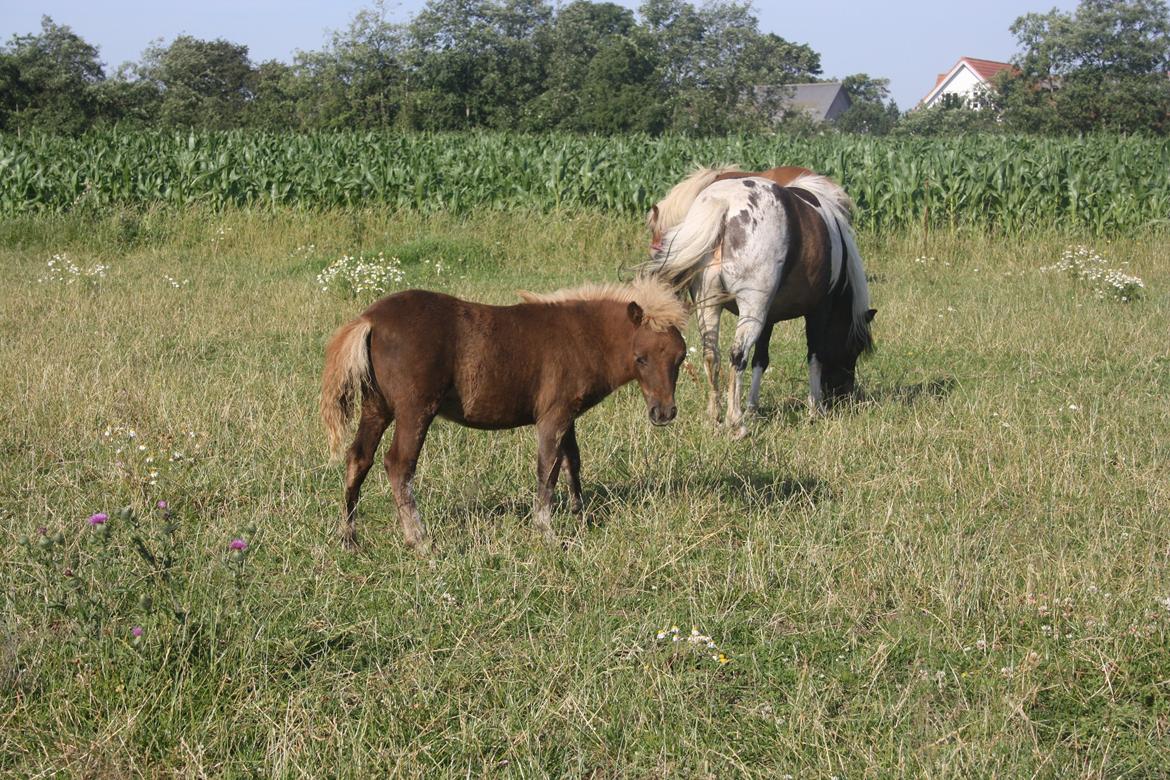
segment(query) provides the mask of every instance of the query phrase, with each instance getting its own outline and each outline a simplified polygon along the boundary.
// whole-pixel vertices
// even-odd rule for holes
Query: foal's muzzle
[[[672,404],[666,407],[656,404],[649,409],[649,418],[652,424],[656,426],[664,426],[670,423],[676,417],[677,411],[676,405]]]

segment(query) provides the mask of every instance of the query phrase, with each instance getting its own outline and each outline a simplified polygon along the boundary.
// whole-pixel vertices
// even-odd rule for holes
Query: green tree
[[[507,129],[529,126],[529,106],[543,91],[547,59],[548,30],[553,8],[544,0],[430,0],[409,25],[410,46],[408,57],[412,69],[411,112],[415,126],[439,128],[457,128],[483,126]]]
[[[345,30],[334,33],[329,45],[320,52],[298,53],[293,73],[282,75],[279,90],[289,92],[296,104],[300,124],[309,127],[334,128],[386,128],[400,121],[407,88],[408,75],[404,62],[406,44],[404,27],[388,21],[384,3],[378,2],[372,8],[359,11]]]
[[[632,37],[637,27],[633,12],[614,3],[576,0],[556,13],[548,33],[548,63],[544,91],[530,104],[529,121],[533,129],[557,129],[576,130],[591,129],[597,117],[585,119],[582,112],[597,113],[593,101],[599,98],[609,101],[604,79],[611,76],[623,79],[619,83],[628,86],[633,78],[653,79],[653,64]],[[649,64],[649,73],[645,74],[639,64]],[[594,61],[600,54],[602,59],[594,67]],[[591,93],[587,101],[584,96],[586,89]],[[626,66],[619,64],[624,57]],[[611,123],[608,117],[603,124]]]
[[[93,125],[98,117],[97,86],[106,78],[98,54],[98,50],[73,32],[68,26],[55,24],[49,16],[42,16],[40,34],[13,36],[8,45],[0,51],[0,126],[15,128],[36,128],[66,134],[75,134]]]
[[[820,57],[808,46],[792,43],[772,34],[762,34],[749,4],[734,2],[711,2],[699,9],[682,0],[648,0],[639,8],[646,40],[655,48],[661,90],[669,96],[670,125],[673,130],[699,134],[712,134],[753,129],[772,124],[782,110],[784,94],[773,87],[808,79],[820,73]]]
[[[166,47],[156,43],[146,51],[138,73],[141,77],[155,84],[161,94],[159,122],[166,127],[202,127],[212,129],[226,129],[241,126],[245,107],[253,94],[253,71],[246,46],[232,43],[222,39],[207,41],[182,34]]]
[[[893,129],[893,134],[899,135],[929,137],[934,136],[952,136],[977,133],[999,132],[1002,128],[995,111],[979,103],[972,103],[960,95],[946,94],[937,104],[928,108],[917,108],[907,113]]]
[[[853,103],[835,122],[836,126],[844,132],[869,135],[887,135],[897,123],[900,115],[896,105],[889,95],[889,79],[873,78],[864,72],[845,77],[841,84]]]
[[[1081,132],[1097,130],[1166,132],[1170,127],[1170,11],[1163,0],[1082,0],[1073,14],[1054,10],[1044,14],[1033,13],[1019,17],[1011,27],[1023,51],[1016,59],[1017,72],[1001,74],[994,99],[1006,123],[1013,128],[1041,132]]]

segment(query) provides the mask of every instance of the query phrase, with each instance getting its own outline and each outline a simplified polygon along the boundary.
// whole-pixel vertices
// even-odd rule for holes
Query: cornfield
[[[0,215],[114,206],[296,207],[321,208],[373,205],[427,211],[591,209],[639,215],[694,166],[735,162],[752,170],[790,163],[810,167],[840,180],[857,203],[860,227],[887,232],[922,225],[972,225],[1011,233],[1046,227],[1094,233],[1138,230],[1170,218],[1170,140],[1104,136],[1074,139],[975,137],[936,140],[902,139],[735,137],[713,139],[482,134],[278,134],[254,132],[132,132],[113,130],[77,138],[0,135]]]

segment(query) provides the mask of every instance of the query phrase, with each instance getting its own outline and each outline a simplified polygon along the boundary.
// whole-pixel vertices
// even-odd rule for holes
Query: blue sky
[[[756,2],[761,29],[810,46],[821,54],[824,76],[840,77],[859,72],[891,79],[891,92],[902,110],[913,106],[933,85],[937,74],[949,68],[961,55],[1007,60],[1017,49],[1008,29],[1015,18],[1030,11],[1071,10],[1077,5],[1071,0],[983,0],[977,4],[918,0],[903,2],[871,2],[843,0],[804,0],[800,2]],[[0,0],[0,37],[6,42],[12,34],[37,31],[43,14],[69,26],[89,42],[98,46],[109,73],[124,61],[137,60],[152,39],[168,41],[183,33],[202,38],[222,38],[248,45],[252,60],[277,59],[288,61],[296,50],[319,49],[327,39],[327,30],[343,28],[358,9],[371,4],[360,0],[309,3],[304,0],[211,0],[178,3],[136,0]],[[423,0],[386,4],[394,21],[405,21],[424,5]],[[618,0],[623,5],[636,9],[637,0]]]

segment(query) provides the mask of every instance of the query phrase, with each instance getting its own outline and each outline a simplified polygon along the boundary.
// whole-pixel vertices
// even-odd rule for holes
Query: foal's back
[[[605,319],[586,305],[519,304],[505,307],[480,304],[429,291],[409,290],[383,298],[364,313],[371,320],[370,361],[378,386],[392,413],[401,407],[432,406],[439,415],[472,427],[496,429],[532,424],[547,405],[558,402],[554,395],[595,383],[604,356],[596,354],[599,342],[596,332]]]

